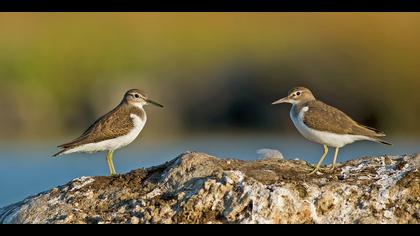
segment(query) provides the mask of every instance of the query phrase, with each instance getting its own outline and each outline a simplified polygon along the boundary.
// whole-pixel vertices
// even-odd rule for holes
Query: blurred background
[[[288,90],[297,85],[309,87],[317,98],[341,109],[361,123],[384,130],[395,146],[389,147],[374,143],[362,142],[345,147],[340,154],[340,161],[368,155],[415,153],[420,151],[420,92],[420,14],[416,13],[0,13],[0,207],[83,175],[104,175],[108,174],[104,154],[74,154],[55,160],[50,156],[59,150],[54,147],[78,136],[97,118],[117,105],[128,88],[139,88],[147,92],[151,98],[165,105],[164,109],[147,107],[148,123],[138,139],[130,145],[114,154],[117,171],[121,172],[162,163],[187,150],[204,151],[216,156],[246,159],[258,159],[256,152],[259,148],[279,149],[287,159],[298,158],[313,162],[317,162],[322,152],[322,146],[308,142],[297,133],[289,117],[289,105],[271,106],[271,102],[286,95]]]

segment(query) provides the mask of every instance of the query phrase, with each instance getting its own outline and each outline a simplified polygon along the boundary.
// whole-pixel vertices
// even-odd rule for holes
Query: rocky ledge
[[[74,180],[67,184],[29,198],[0,210],[0,223],[190,223],[411,223],[420,224],[420,190],[419,171],[420,155],[366,157],[340,164],[335,171],[311,176],[306,176],[310,168],[306,162],[297,160],[284,160],[272,158],[254,161],[219,159],[203,153],[190,152],[181,155],[173,160],[156,167],[135,170],[127,174],[110,177],[82,177]]]

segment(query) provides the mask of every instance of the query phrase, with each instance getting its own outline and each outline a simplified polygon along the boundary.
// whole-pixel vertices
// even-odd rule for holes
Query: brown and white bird
[[[304,87],[296,87],[289,91],[288,96],[274,102],[271,104],[288,103],[293,104],[290,113],[290,117],[298,131],[306,138],[311,141],[324,145],[324,152],[315,168],[310,174],[316,173],[328,152],[328,147],[335,147],[335,152],[331,170],[335,169],[339,148],[359,140],[367,140],[390,145],[392,145],[380,138],[386,135],[379,130],[362,125],[355,121],[343,112],[316,99],[310,90]]]
[[[164,107],[162,105],[149,99],[147,95],[142,91],[138,89],[131,89],[126,92],[120,104],[108,113],[104,115],[97,120],[79,137],[70,142],[57,146],[63,149],[52,156],[56,156],[79,152],[85,152],[90,153],[102,151],[107,151],[107,163],[110,171],[110,175],[115,175],[116,173],[112,158],[114,151],[127,145],[134,141],[145,125],[147,118],[144,108],[145,105],[152,104],[160,107]]]

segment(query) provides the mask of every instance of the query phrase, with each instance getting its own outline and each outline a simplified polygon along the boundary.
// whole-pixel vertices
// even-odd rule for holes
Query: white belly
[[[341,147],[359,140],[369,140],[370,138],[363,136],[359,135],[339,134],[323,131],[314,130],[305,125],[303,121],[305,111],[308,111],[308,107],[304,107],[301,111],[298,116],[294,116],[291,109],[290,116],[294,124],[297,129],[303,136],[309,140],[320,144],[324,144],[331,147]]]
[[[87,152],[89,153],[94,152],[115,150],[125,146],[129,144],[135,140],[143,128],[146,122],[146,116],[144,120],[143,120],[138,116],[134,114],[129,114],[133,121],[134,127],[130,132],[123,136],[118,137],[113,139],[106,140],[96,143],[91,143],[82,145],[69,150],[63,153],[64,154],[79,152]]]

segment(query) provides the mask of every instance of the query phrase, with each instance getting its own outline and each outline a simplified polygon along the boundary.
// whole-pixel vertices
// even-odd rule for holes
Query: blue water
[[[27,197],[49,189],[58,185],[62,185],[75,178],[82,176],[89,176],[108,175],[108,170],[105,159],[105,153],[87,154],[73,154],[54,159],[50,156],[57,151],[54,144],[27,145],[15,144],[0,144],[0,207],[19,201]],[[280,150],[286,159],[293,159],[297,158],[316,163],[322,153],[321,145],[311,143],[300,137],[287,138],[271,137],[215,137],[197,137],[191,140],[165,140],[158,143],[145,143],[139,140],[123,149],[116,151],[114,155],[114,163],[118,173],[124,173],[139,168],[157,165],[169,160],[186,151],[199,151],[223,158],[234,158],[246,160],[258,159],[257,149],[268,148]],[[357,157],[389,154],[394,155],[416,153],[420,152],[420,140],[403,141],[393,140],[394,146],[387,146],[370,142],[358,142],[341,149],[338,162],[349,160]],[[325,163],[330,163],[332,158],[332,149]]]

